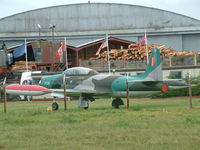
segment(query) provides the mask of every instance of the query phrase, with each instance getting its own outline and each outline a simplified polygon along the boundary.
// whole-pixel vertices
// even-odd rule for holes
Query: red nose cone
[[[14,84],[12,85],[8,85],[6,86],[6,90],[16,90],[31,91],[39,91],[48,92],[52,92],[52,90],[46,88],[38,85],[22,85]]]
[[[161,91],[164,93],[168,91],[168,87],[167,84],[163,84],[161,88]]]

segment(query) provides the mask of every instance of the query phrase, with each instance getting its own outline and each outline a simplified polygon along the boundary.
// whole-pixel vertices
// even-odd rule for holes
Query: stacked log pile
[[[138,44],[140,43],[135,43],[137,44],[133,44],[129,45],[128,49],[121,50],[119,49],[111,49],[110,52],[110,60],[142,60],[146,59],[146,50],[146,46],[143,46],[139,47]],[[165,45],[149,44],[147,47],[148,47],[148,51],[150,56],[153,48],[158,48],[160,50],[161,54],[162,57],[169,56],[180,56],[193,55],[198,54],[197,52],[185,51],[178,52],[171,48],[166,47]],[[103,51],[105,52],[99,53],[101,54],[94,58],[89,58],[92,59],[96,59],[107,60],[107,51]]]
[[[24,61],[16,61],[14,65],[12,65],[12,71],[26,70],[26,62]],[[28,64],[28,68],[29,70],[33,70],[37,67],[36,66],[35,62],[31,61],[29,61]]]

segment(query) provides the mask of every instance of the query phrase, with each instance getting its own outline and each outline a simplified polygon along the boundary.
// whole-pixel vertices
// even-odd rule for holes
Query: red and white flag
[[[61,46],[60,47],[56,53],[57,58],[58,57],[61,57],[66,48],[66,46],[65,42],[61,42]]]
[[[108,43],[107,40],[104,39],[101,45],[98,50],[97,49],[96,55],[99,55],[101,50],[104,48],[108,47]]]
[[[140,47],[147,44],[147,37],[146,32],[144,35],[140,37],[140,41],[138,46]]]

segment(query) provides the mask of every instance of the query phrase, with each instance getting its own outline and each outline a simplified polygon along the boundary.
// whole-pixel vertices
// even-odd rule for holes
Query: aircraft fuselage
[[[77,96],[81,94],[79,93],[95,96],[104,96],[109,95],[115,97],[126,97],[127,85],[126,83],[128,79],[129,95],[132,96],[147,95],[157,92],[161,91],[162,85],[163,85],[162,81],[139,81],[143,79],[136,78],[133,76],[128,77],[119,75],[101,74],[91,75],[93,76],[85,75],[78,75],[66,76],[66,79],[65,79],[68,91],[68,95],[75,95]],[[63,83],[63,74],[58,74],[60,75],[56,75],[49,77],[45,77],[45,78],[41,80],[40,85],[50,89],[56,89],[61,92],[64,86]]]

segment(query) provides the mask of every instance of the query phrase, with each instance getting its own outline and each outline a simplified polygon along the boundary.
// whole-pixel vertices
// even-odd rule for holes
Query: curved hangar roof
[[[92,34],[105,33],[105,30],[109,30],[110,33],[137,33],[144,32],[144,29],[148,29],[148,32],[160,32],[167,31],[165,32],[178,31],[188,31],[200,29],[200,21],[183,15],[178,14],[163,10],[153,8],[131,5],[124,4],[102,3],[84,3],[82,4],[76,4],[57,6],[39,9],[21,13],[0,19],[0,36],[9,36],[9,34],[13,35],[13,33],[17,34],[22,33],[22,35],[28,32],[33,35],[38,35],[38,28],[37,24],[39,24],[44,28],[48,28],[50,23],[56,25],[55,31],[57,36],[69,34],[69,35],[78,34]]]

